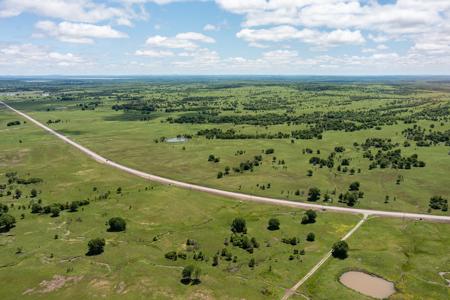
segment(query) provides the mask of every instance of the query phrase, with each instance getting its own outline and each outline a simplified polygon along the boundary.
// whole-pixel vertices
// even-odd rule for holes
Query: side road
[[[286,300],[290,297],[299,289],[301,285],[309,279],[332,255],[332,251],[331,250],[305,275],[305,276],[291,288],[286,291],[284,295],[281,299]],[[367,219],[368,215],[364,215],[362,219],[340,240],[346,241],[344,240],[348,239]]]
[[[175,186],[182,188],[209,193],[239,200],[286,206],[307,209],[321,210],[354,214],[371,215],[388,217],[421,220],[450,223],[450,216],[443,216],[424,214],[375,210],[352,208],[297,202],[280,199],[257,196],[234,192],[227,191],[179,181],[154,175],[128,167],[107,159],[50,128],[39,122],[28,115],[0,101],[1,104],[45,130],[71,145],[98,162],[115,168],[136,176],[152,181]]]

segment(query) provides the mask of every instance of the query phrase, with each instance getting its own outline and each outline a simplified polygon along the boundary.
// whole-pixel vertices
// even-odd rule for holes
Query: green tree
[[[274,230],[278,230],[280,227],[280,223],[279,219],[275,218],[271,218],[271,220],[270,218],[268,222],[268,226],[267,228],[272,231]]]
[[[126,222],[123,218],[119,217],[113,217],[115,218],[111,218],[108,222],[109,226],[108,231],[113,232],[117,232],[124,231],[126,228]]]
[[[356,181],[354,182],[352,182],[349,186],[349,190],[352,191],[359,191],[360,185],[360,183]]]
[[[348,257],[348,253],[349,248],[348,244],[344,241],[339,241],[335,243],[334,242],[332,249],[332,253],[333,257],[341,259],[344,259]]]
[[[307,210],[305,213],[305,214],[302,219],[302,224],[306,224],[315,223],[316,221],[317,214],[316,213],[314,210]]]
[[[201,268],[191,265],[188,265],[183,268],[181,276],[181,282],[184,284],[188,284],[193,283],[191,284],[196,284],[200,283]]]
[[[309,233],[308,234],[306,240],[310,242],[314,241],[315,239],[315,234],[311,232]]]
[[[429,207],[432,209],[438,209],[443,211],[447,211],[448,209],[448,200],[443,198],[442,196],[433,196],[432,198],[431,196],[429,203]]]
[[[215,255],[214,255],[213,259],[212,266],[217,266],[219,263],[219,258],[217,254]]]
[[[60,209],[59,205],[52,205],[50,209],[51,217],[58,217],[60,213],[61,209]]]
[[[316,187],[313,187],[309,189],[308,194],[308,201],[316,201],[320,199],[320,189]]]
[[[16,189],[15,192],[14,198],[17,199],[21,198],[22,194],[22,191],[18,189]]]
[[[175,251],[170,251],[165,254],[165,258],[171,260],[176,261],[177,259],[177,252]]]
[[[251,258],[248,264],[248,265],[250,268],[254,268],[256,264],[255,259],[253,258]]]
[[[73,201],[70,203],[69,210],[72,212],[76,212],[79,206],[79,202],[77,201]]]
[[[90,240],[88,243],[88,250],[87,255],[91,256],[92,255],[98,255],[104,252],[105,242],[105,240],[101,238],[97,238]]]
[[[6,213],[4,213],[0,215],[0,232],[6,232],[10,230],[11,228],[15,226],[16,221],[14,217]]]
[[[31,197],[34,198],[36,197],[38,193],[36,189],[33,188],[30,193]]]
[[[1,204],[0,202],[0,215],[4,214],[2,213],[7,213],[9,211],[9,207],[5,204]]]
[[[239,217],[234,219],[231,225],[231,231],[234,233],[247,233],[246,222],[244,218]]]

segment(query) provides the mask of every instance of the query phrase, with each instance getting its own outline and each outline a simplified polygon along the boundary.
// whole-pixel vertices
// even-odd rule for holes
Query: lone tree
[[[274,230],[278,230],[280,227],[280,223],[279,219],[275,218],[271,218],[268,223],[268,227],[267,228],[272,231]]]
[[[302,219],[302,224],[307,224],[314,223],[316,222],[316,218],[317,216],[316,212],[312,210],[309,210],[305,212],[305,214]]]
[[[201,282],[200,277],[201,273],[201,269],[199,267],[191,265],[187,265],[189,266],[184,267],[182,271],[181,277],[181,282],[184,284],[198,284]]]
[[[309,189],[308,196],[308,201],[316,201],[320,199],[320,189],[317,188],[317,187],[313,187]]]
[[[444,198],[441,196],[433,196],[432,198],[431,196],[429,203],[429,207],[432,209],[438,209],[443,211],[447,211],[448,209],[448,200]]]
[[[15,226],[16,221],[14,217],[6,213],[4,213],[0,215],[0,232],[6,232],[8,231]]]
[[[360,185],[360,183],[356,181],[354,182],[352,182],[349,186],[349,190],[352,191],[359,191]]]
[[[334,244],[332,248],[332,253],[333,257],[341,259],[344,259],[348,257],[348,253],[349,248],[348,244],[344,241],[339,241],[335,243]]]
[[[306,240],[310,242],[313,242],[315,239],[315,234],[313,232],[309,232],[311,233],[308,233]]]
[[[247,233],[246,222],[244,218],[239,217],[234,219],[231,225],[231,231],[234,233],[242,233],[246,234]]]
[[[111,218],[108,222],[109,226],[108,231],[113,232],[117,232],[124,231],[126,228],[126,222],[123,218],[119,217],[113,217],[115,218]]]
[[[97,238],[90,240],[88,243],[88,251],[86,255],[90,256],[93,255],[98,255],[104,252],[105,240],[101,238]]]

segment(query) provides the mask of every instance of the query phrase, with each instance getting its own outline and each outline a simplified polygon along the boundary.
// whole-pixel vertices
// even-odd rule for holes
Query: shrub
[[[111,218],[108,222],[109,226],[108,231],[113,232],[117,232],[124,231],[126,228],[126,222],[123,218],[119,217],[113,217],[115,218]]]
[[[184,267],[182,271],[181,277],[181,282],[184,284],[190,284],[190,283],[194,284],[198,284],[201,282],[200,279],[201,270],[199,267],[191,265],[187,265],[189,266]]]
[[[268,229],[273,231],[274,230],[278,230],[280,227],[280,221],[276,218],[271,218],[268,223],[268,227],[267,227]]]
[[[309,189],[308,194],[308,201],[316,201],[320,199],[320,189],[317,188],[317,187],[313,187]]]
[[[314,241],[315,239],[315,234],[311,232],[309,233],[308,234],[306,240],[310,242]]]
[[[344,241],[339,241],[335,243],[334,244],[332,248],[332,256],[336,258],[343,259],[347,258],[348,257],[348,253],[349,248],[348,244]]]
[[[16,221],[14,217],[6,213],[4,213],[0,215],[0,232],[7,231],[8,231],[15,226]]]
[[[316,222],[316,218],[317,216],[316,212],[312,210],[309,210],[305,212],[305,214],[302,219],[302,224],[307,224],[314,223]]]
[[[231,231],[234,233],[242,233],[246,234],[247,230],[246,225],[246,221],[242,218],[239,217],[234,219],[231,225]]]
[[[87,255],[98,255],[104,252],[105,240],[101,238],[97,238],[90,240],[88,243],[88,250]]]
[[[177,252],[175,251],[170,251],[165,254],[165,258],[171,260],[176,261],[177,259]]]

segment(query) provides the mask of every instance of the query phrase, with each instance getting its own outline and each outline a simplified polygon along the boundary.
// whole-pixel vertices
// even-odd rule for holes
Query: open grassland
[[[97,164],[50,135],[27,123],[17,127],[2,130],[0,158],[2,184],[7,172],[16,172],[19,177],[44,179],[42,183],[27,185],[12,184],[8,189],[22,191],[21,199],[13,199],[12,195],[0,197],[0,202],[9,206],[9,213],[17,219],[16,227],[0,235],[0,278],[3,283],[0,288],[0,298],[6,299],[28,298],[32,299],[91,298],[99,297],[156,299],[175,298],[239,298],[258,299],[265,296],[260,292],[264,290],[268,298],[277,298],[300,277],[304,275],[329,248],[357,222],[359,217],[319,212],[316,224],[300,225],[304,211],[299,210],[238,202],[195,192],[191,192],[167,186],[155,185]],[[237,247],[223,245],[225,238],[230,238],[230,222],[237,216],[246,218],[249,237],[255,237],[260,245],[252,254]],[[74,212],[62,211],[59,217],[52,218],[47,214],[32,214],[28,205],[41,199],[43,204],[60,203],[89,199],[90,203]],[[187,287],[180,283],[181,268],[189,264],[199,265],[202,271],[201,284]],[[88,240],[101,236],[106,239],[105,252],[98,256],[85,256]],[[106,220],[115,216],[121,216],[127,220],[127,231],[119,233],[107,232]],[[226,248],[237,258],[236,262],[220,259],[218,266],[212,267],[212,258],[217,251]],[[206,257],[204,261],[193,261],[193,253],[186,249],[186,239],[193,239]],[[173,250],[187,253],[187,259],[167,260],[163,254]],[[273,216],[281,221],[281,230],[267,231],[267,222]],[[284,238],[299,237],[300,243],[294,247],[280,241]],[[308,232],[315,232],[315,242],[305,242]],[[2,110],[0,116],[1,121],[11,118],[11,113]],[[30,193],[32,188],[38,189],[38,197],[31,198]],[[294,249],[305,250],[305,255],[293,255]],[[255,258],[256,266],[250,269],[248,265],[251,258]],[[106,199],[97,199],[108,191],[112,192]],[[116,194],[117,187],[122,187],[122,193]]]
[[[49,126],[104,156],[128,166],[154,174],[222,189],[298,201],[306,201],[309,188],[318,186],[322,196],[329,195],[324,204],[347,205],[339,202],[339,194],[347,192],[350,183],[358,180],[365,195],[355,203],[355,207],[426,213],[429,209],[429,199],[433,196],[449,197],[450,191],[447,178],[450,171],[449,147],[443,142],[424,147],[405,137],[403,130],[418,126],[427,132],[449,132],[448,109],[450,94],[445,88],[409,85],[357,84],[344,86],[314,85],[254,85],[250,84],[221,86],[201,84],[134,85],[118,84],[113,86],[65,87],[54,96],[44,97],[25,95],[6,98],[11,105],[26,112],[42,122],[61,120]],[[231,130],[248,136],[287,134],[293,131],[312,130],[313,126],[303,122],[279,121],[284,118],[295,119],[302,115],[319,114],[336,113],[350,114],[341,122],[369,128],[356,130],[325,130],[320,134],[321,138],[281,138],[209,139],[196,134],[205,129]],[[417,154],[419,160],[425,162],[425,167],[397,168],[392,167],[368,169],[373,161],[363,156],[366,151],[361,145],[370,137],[389,142],[393,147],[389,151],[400,149],[403,158]],[[251,171],[235,172],[235,168],[259,155],[263,162]],[[315,157],[325,159],[334,154],[334,167],[311,165],[310,160]],[[194,137],[185,143],[167,143],[162,139],[185,135]],[[110,109],[114,106],[128,105],[138,105],[132,109]],[[218,178],[218,172],[225,172],[226,166],[231,169],[228,175]],[[219,162],[208,162],[209,155],[221,158]],[[371,115],[363,120],[356,119],[370,110]],[[335,147],[343,146],[346,150],[336,154]],[[375,154],[381,149],[369,147],[369,151]],[[220,119],[227,116],[232,118],[229,123]],[[266,149],[274,149],[274,153],[264,154]],[[186,123],[181,121],[188,117],[194,120]],[[439,210],[432,210],[436,214],[448,214]],[[432,116],[422,118],[421,111]],[[349,161],[349,166],[344,166],[343,160]],[[206,122],[201,118],[205,115],[209,118]],[[240,122],[245,117],[251,120]],[[404,121],[411,119],[413,123]]]
[[[15,227],[0,234],[0,299],[18,299],[104,298],[112,299],[278,299],[313,267],[337,241],[359,221],[357,216],[319,212],[316,224],[300,225],[304,210],[242,202],[151,183],[95,163],[71,147],[1,107],[0,112],[0,184],[5,184],[0,201],[18,221]],[[105,156],[124,164],[157,174],[226,189],[305,201],[308,187],[318,186],[323,192],[337,190],[332,204],[337,205],[337,194],[347,190],[350,182],[359,181],[365,194],[356,205],[363,207],[426,212],[430,195],[436,193],[448,198],[448,147],[443,144],[427,147],[400,147],[405,156],[416,152],[426,163],[426,168],[368,170],[369,162],[353,144],[363,142],[368,137],[390,137],[393,143],[403,144],[402,130],[412,126],[404,123],[350,132],[325,131],[321,139],[258,139],[207,139],[194,135],[198,130],[215,127],[240,129],[254,134],[255,130],[286,131],[307,126],[281,124],[264,126],[221,124],[179,124],[166,122],[169,113],[157,110],[145,115],[150,120],[138,121],[144,114],[110,110],[117,100],[102,96],[95,110],[79,108],[88,98],[58,100],[34,94],[9,97],[7,102],[44,122],[62,120],[49,126]],[[446,283],[438,272],[449,272],[449,225],[375,218],[368,221],[349,239],[349,257],[344,260],[331,259],[294,295],[295,299],[367,299],[338,283],[339,274],[352,269],[364,270],[393,281],[398,291],[392,299],[444,299],[449,295]],[[230,225],[235,217],[242,217],[247,221],[248,237],[254,237],[260,245],[251,252],[224,243],[231,236]],[[345,146],[345,151],[337,154],[336,163],[351,158],[351,166],[362,171],[351,175],[333,169],[314,167],[307,162],[313,156],[327,157],[338,146]],[[74,212],[63,210],[58,217],[30,212],[30,204],[40,201],[44,205],[82,200],[91,201]],[[256,155],[262,155],[262,164],[250,172],[232,173],[221,179],[215,177],[226,165],[233,166]],[[180,282],[182,267],[192,264],[202,269],[200,285],[185,285]],[[227,90],[219,92],[245,96],[256,88],[264,95],[272,91],[296,95],[285,88],[243,87],[238,91]],[[313,100],[298,105],[308,111],[331,110],[322,101],[329,101],[329,96],[317,94]],[[97,237],[106,238],[105,252],[96,256],[86,256],[88,241]],[[125,232],[107,232],[107,221],[114,216],[124,217],[128,225]],[[184,144],[155,143],[154,139],[192,133],[195,137]],[[15,172],[19,178],[42,178],[42,182],[31,184],[7,183],[6,173]],[[448,119],[439,121],[417,120],[419,125],[427,128],[432,124],[440,131],[448,129]],[[212,266],[214,254],[224,248],[232,253],[230,261],[220,255],[218,266]],[[363,109],[367,104],[382,108],[384,100],[361,102],[346,104]],[[267,231],[267,222],[273,216],[281,221],[281,230]],[[169,260],[163,256],[170,251],[187,254],[186,259]],[[294,246],[282,242],[283,238],[299,237],[300,242]],[[440,101],[447,100],[445,91],[436,91],[432,98]],[[220,157],[219,163],[207,162],[209,153]],[[307,242],[304,237],[311,232],[315,233],[315,242]],[[305,148],[313,148],[314,154],[302,154]],[[274,154],[263,154],[261,150],[275,149]],[[194,240],[195,247],[186,246],[187,239]],[[18,200],[13,198],[18,188],[22,192]],[[20,125],[6,126],[14,120],[20,120]],[[204,260],[192,259],[202,251]],[[308,169],[313,169],[313,177],[305,176]],[[404,176],[399,185],[395,182],[399,174]],[[253,257],[256,264],[252,269],[248,264]],[[284,158],[287,168],[277,162]],[[245,150],[244,154],[235,155],[237,150]],[[297,188],[306,194],[295,195]],[[36,197],[30,197],[33,189],[37,191]],[[385,204],[385,195],[391,195]]]
[[[390,281],[394,282],[397,292],[388,299],[447,299],[449,295],[449,289],[448,282],[438,273],[450,271],[450,227],[446,224],[407,222],[401,220],[383,219],[369,219],[349,240],[352,249],[348,258],[342,261],[332,260],[323,266],[299,291],[312,299],[371,299],[341,285],[338,281],[341,274],[350,270],[360,270],[380,276]],[[300,295],[294,299],[303,299]]]

